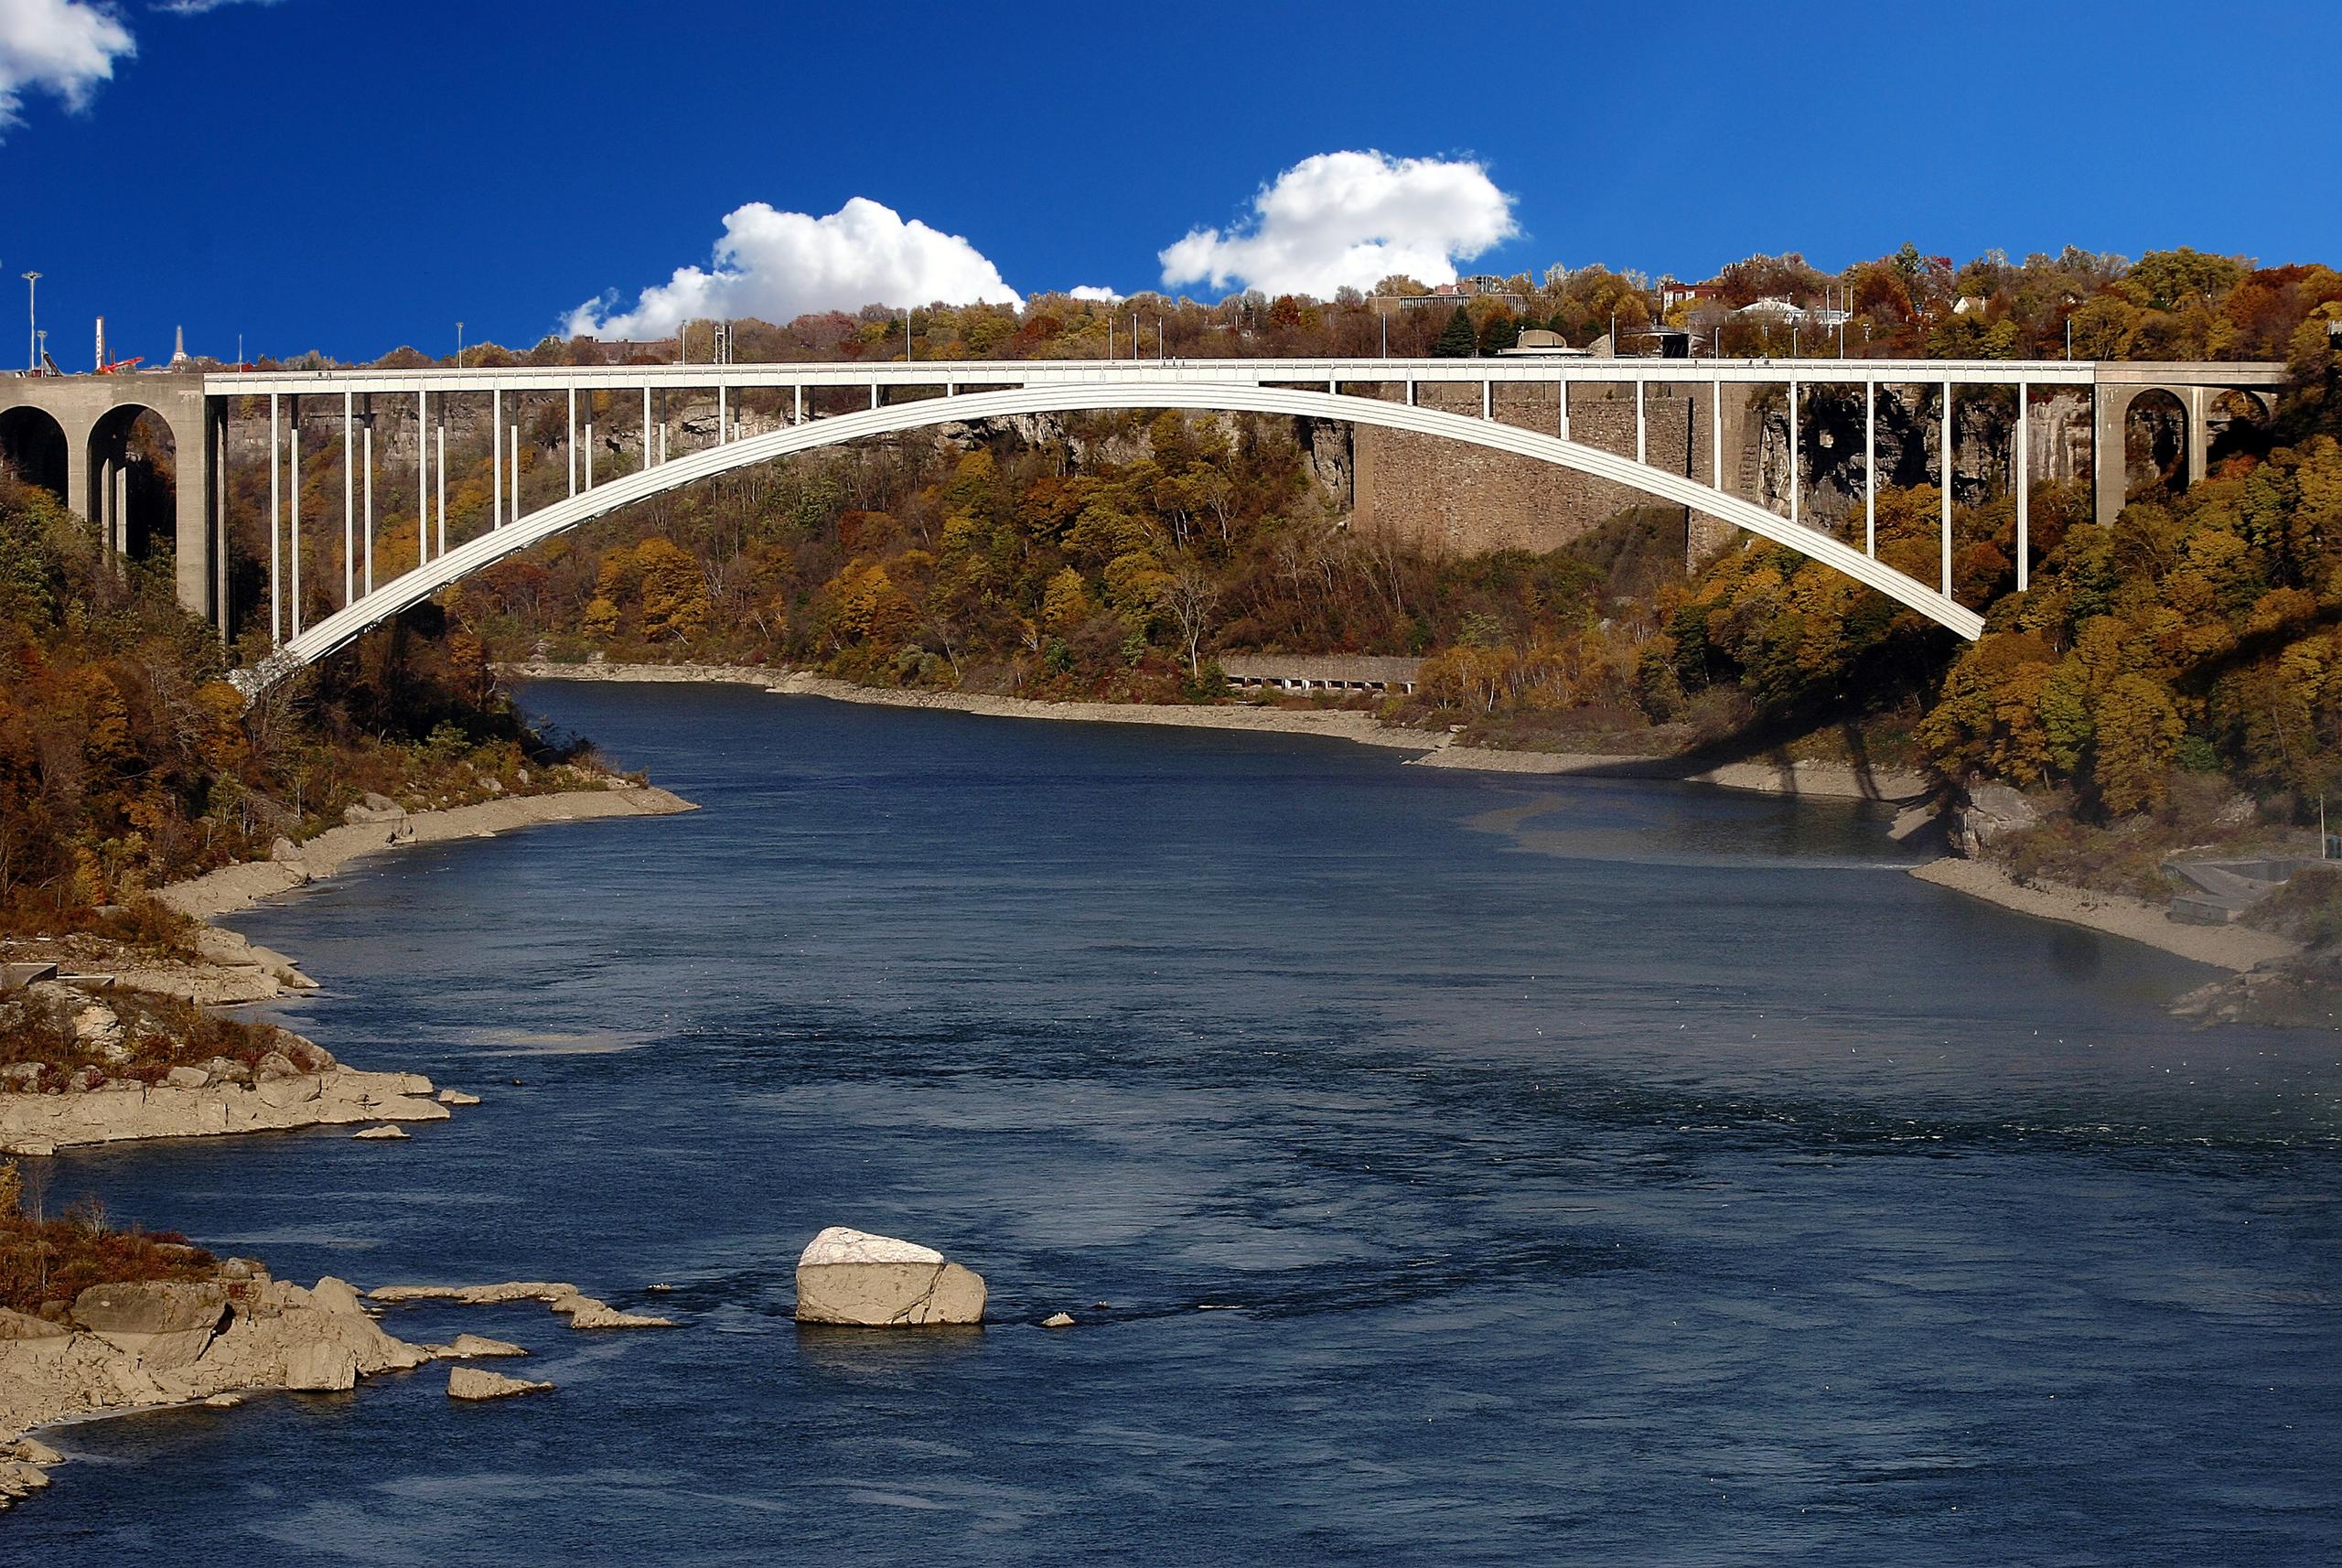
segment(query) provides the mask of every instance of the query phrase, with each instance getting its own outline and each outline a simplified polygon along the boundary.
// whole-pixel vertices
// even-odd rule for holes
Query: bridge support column
[[[270,438],[269,443],[269,590],[272,646],[281,646],[284,640],[285,601],[282,590],[282,517],[280,495],[280,469],[282,456],[279,395],[274,392],[269,395]]]
[[[228,403],[223,400],[206,400],[207,414],[212,427],[210,446],[213,456],[211,469],[211,556],[215,623],[222,641],[232,639],[233,621],[231,600],[227,471],[228,466]]]
[[[1864,383],[1864,481],[1865,554],[1875,559],[1876,519],[1875,422],[1876,385],[1875,379],[1866,378]]]
[[[2197,385],[2185,388],[2182,400],[2187,424],[2186,438],[2186,480],[2189,488],[2198,484],[2208,476],[2209,440],[2208,414],[2214,390]]]
[[[353,456],[354,394],[346,391],[344,396],[343,461],[344,481],[344,545],[342,562],[344,584],[344,607],[355,601],[355,475]]]
[[[363,538],[363,580],[366,594],[374,592],[374,564],[375,523],[372,437],[373,424],[370,414],[363,427],[363,506],[362,518]]]
[[[1560,439],[1567,440],[1571,438],[1569,403],[1569,384],[1564,377],[1557,382],[1557,434]]]
[[[565,450],[567,460],[568,494],[574,498],[578,490],[576,389],[574,384],[568,389],[567,403],[567,420]]]
[[[428,421],[427,392],[418,390],[415,419],[418,553],[417,566],[427,564],[431,557],[431,535],[430,428]]]
[[[2014,482],[2016,590],[2021,593],[2027,590],[2029,580],[2029,500],[2030,480],[2029,416],[2029,386],[2021,380],[2016,386],[2015,450],[2014,466]]]
[[[1952,492],[1955,473],[1953,409],[1953,383],[1948,381],[1942,386],[1939,469],[1940,488],[1940,591],[1947,599],[1951,596],[1952,573]]]
[[[501,409],[501,388],[491,391],[491,434],[490,447],[492,488],[491,530],[501,528],[503,516],[503,473],[502,469],[503,436]],[[646,462],[648,454],[646,432]],[[646,411],[648,399],[646,388]]]
[[[300,532],[302,489],[300,477],[300,457],[302,428],[299,398],[296,394],[288,400],[290,449],[288,456],[290,488],[288,618],[291,635],[297,638],[303,629],[302,563]]]
[[[64,428],[67,446],[65,502],[70,513],[87,522],[94,521],[91,503],[93,496],[90,460],[89,427],[59,420]]]
[[[2141,389],[2124,386],[2111,386],[2100,382],[2092,390],[2092,456],[2094,517],[2100,526],[2111,526],[2119,516],[2127,498],[2126,421],[2129,409]]]
[[[193,409],[192,429],[173,428],[175,452],[174,586],[180,607],[197,618],[211,621],[211,510],[213,440],[208,407],[199,399]]]
[[[1648,463],[1648,428],[1646,397],[1647,383],[1643,378],[1638,377],[1635,381],[1636,458],[1638,463]]]

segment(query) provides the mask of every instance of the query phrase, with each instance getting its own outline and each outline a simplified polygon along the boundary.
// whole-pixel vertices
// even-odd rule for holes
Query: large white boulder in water
[[[982,1323],[987,1290],[982,1277],[929,1248],[897,1239],[870,1234],[844,1227],[831,1227],[818,1234],[800,1255],[796,1273],[798,1302],[795,1316],[799,1322],[890,1327]]]

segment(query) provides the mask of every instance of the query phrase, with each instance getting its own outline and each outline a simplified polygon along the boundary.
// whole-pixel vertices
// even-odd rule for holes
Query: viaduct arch
[[[224,513],[224,465],[220,460],[226,400],[209,394],[200,374],[15,377],[0,383],[0,440],[13,458],[15,434],[23,431],[46,454],[44,472],[24,476],[59,494],[72,513],[94,523],[111,548],[124,552],[138,532],[167,534],[174,546],[177,596],[183,607],[226,631],[229,554],[220,525]],[[130,427],[145,413],[159,421],[174,446],[173,498],[159,516],[135,513],[125,457]]]

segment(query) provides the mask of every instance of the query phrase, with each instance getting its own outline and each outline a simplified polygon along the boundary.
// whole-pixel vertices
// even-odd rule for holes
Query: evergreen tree
[[[1477,341],[1479,351],[1483,356],[1493,357],[1518,345],[1521,330],[1520,321],[1509,313],[1491,317],[1480,333]]]
[[[1465,307],[1460,304],[1432,349],[1433,357],[1456,358],[1475,358],[1478,348],[1478,338]]]

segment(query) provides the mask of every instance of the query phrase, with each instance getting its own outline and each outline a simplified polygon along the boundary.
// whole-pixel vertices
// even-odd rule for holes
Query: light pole
[[[38,370],[38,335],[36,303],[38,280],[44,274],[38,271],[28,271],[21,274],[28,285],[28,373],[36,373]]]
[[[465,323],[459,319],[456,324],[457,332],[456,369],[463,369],[464,339]]]

